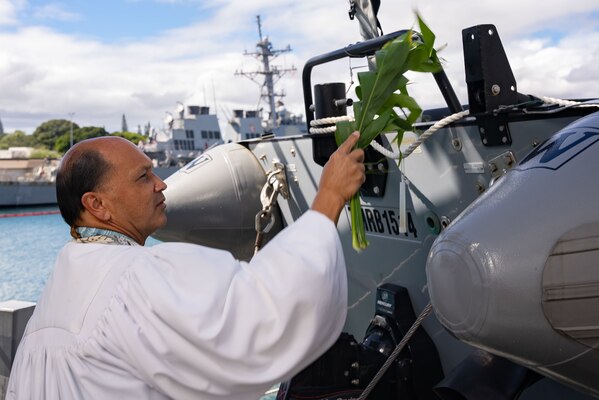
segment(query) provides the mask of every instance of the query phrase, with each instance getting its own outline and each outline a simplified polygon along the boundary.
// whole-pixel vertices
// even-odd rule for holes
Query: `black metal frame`
[[[312,70],[315,66],[347,57],[352,58],[363,58],[372,55],[386,43],[391,40],[403,34],[410,32],[409,30],[401,30],[395,32],[362,42],[357,43],[328,53],[313,57],[307,61],[303,69],[302,76],[302,80],[306,120],[308,131],[310,127],[310,123],[314,118],[314,113],[311,108],[313,102],[312,91],[311,76]],[[433,75],[446,102],[450,111],[453,113],[464,110],[463,109],[444,71],[442,70]]]
[[[519,95],[517,91],[517,85],[506,54],[495,26],[491,24],[483,24],[464,29],[462,35],[465,69],[470,114],[476,116],[479,126],[479,131],[482,143],[487,146],[509,146],[512,142],[507,115],[497,112],[503,106],[513,106],[519,102]]]

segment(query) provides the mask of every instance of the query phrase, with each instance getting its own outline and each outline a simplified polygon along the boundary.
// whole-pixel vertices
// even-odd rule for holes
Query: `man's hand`
[[[319,188],[311,208],[322,213],[331,219],[335,223],[337,223],[340,213],[344,206],[359,189],[365,180],[364,153],[363,149],[358,149],[352,150],[358,140],[359,136],[359,132],[354,132],[339,147],[331,156],[324,167],[319,184]]]

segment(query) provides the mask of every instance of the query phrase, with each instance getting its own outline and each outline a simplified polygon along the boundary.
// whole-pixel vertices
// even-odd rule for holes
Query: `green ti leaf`
[[[408,71],[434,73],[441,70],[441,65],[434,47],[435,35],[417,13],[420,34],[413,39],[414,33],[410,31],[388,42],[375,53],[376,70],[357,73],[359,84],[355,89],[356,95],[359,100],[353,103],[354,122],[343,121],[337,123],[335,137],[338,145],[344,142],[353,131],[358,130],[361,135],[356,147],[365,148],[382,132],[397,132],[395,139],[399,145],[405,131],[412,130],[412,126],[421,114],[422,110],[415,100],[409,95],[407,88],[408,80],[403,74]],[[350,209],[352,229],[352,246],[359,252],[368,246],[363,222],[359,192],[350,200]]]

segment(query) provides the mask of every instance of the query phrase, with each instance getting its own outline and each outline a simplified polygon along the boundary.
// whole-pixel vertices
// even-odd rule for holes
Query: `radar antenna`
[[[261,61],[263,69],[258,71],[245,72],[241,70],[235,72],[235,75],[242,75],[261,85],[262,89],[260,98],[264,98],[268,101],[270,109],[270,122],[273,130],[278,126],[277,121],[275,103],[275,98],[278,97],[282,98],[286,95],[282,92],[275,92],[274,85],[285,73],[297,71],[295,67],[281,69],[276,66],[271,66],[270,61],[283,53],[292,51],[288,44],[286,48],[276,50],[272,48],[272,44],[267,36],[263,36],[262,31],[260,15],[256,15],[259,37],[259,42],[256,44],[257,52],[249,52],[245,51],[243,55],[253,55]],[[257,75],[264,75],[264,82],[260,83],[255,79]]]

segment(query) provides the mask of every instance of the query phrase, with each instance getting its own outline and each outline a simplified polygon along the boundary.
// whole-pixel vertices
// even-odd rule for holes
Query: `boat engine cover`
[[[596,373],[599,369],[599,262],[599,187],[596,176],[599,165],[599,113],[595,113],[574,122],[534,149],[514,168],[497,181],[488,191],[469,206],[434,242],[427,261],[428,288],[437,318],[456,337],[477,347],[506,358],[584,391],[599,395],[599,383]]]
[[[236,258],[249,261],[253,254],[256,236],[255,223],[255,216],[262,208],[260,193],[266,181],[266,173],[254,155],[248,149],[237,143],[229,143],[208,150],[169,177],[164,181],[168,186],[164,193],[166,198],[167,224],[156,232],[153,236],[162,241],[184,241],[227,250],[233,253]],[[282,229],[282,222],[276,206],[273,211],[275,222],[273,226],[265,237],[264,243]]]

